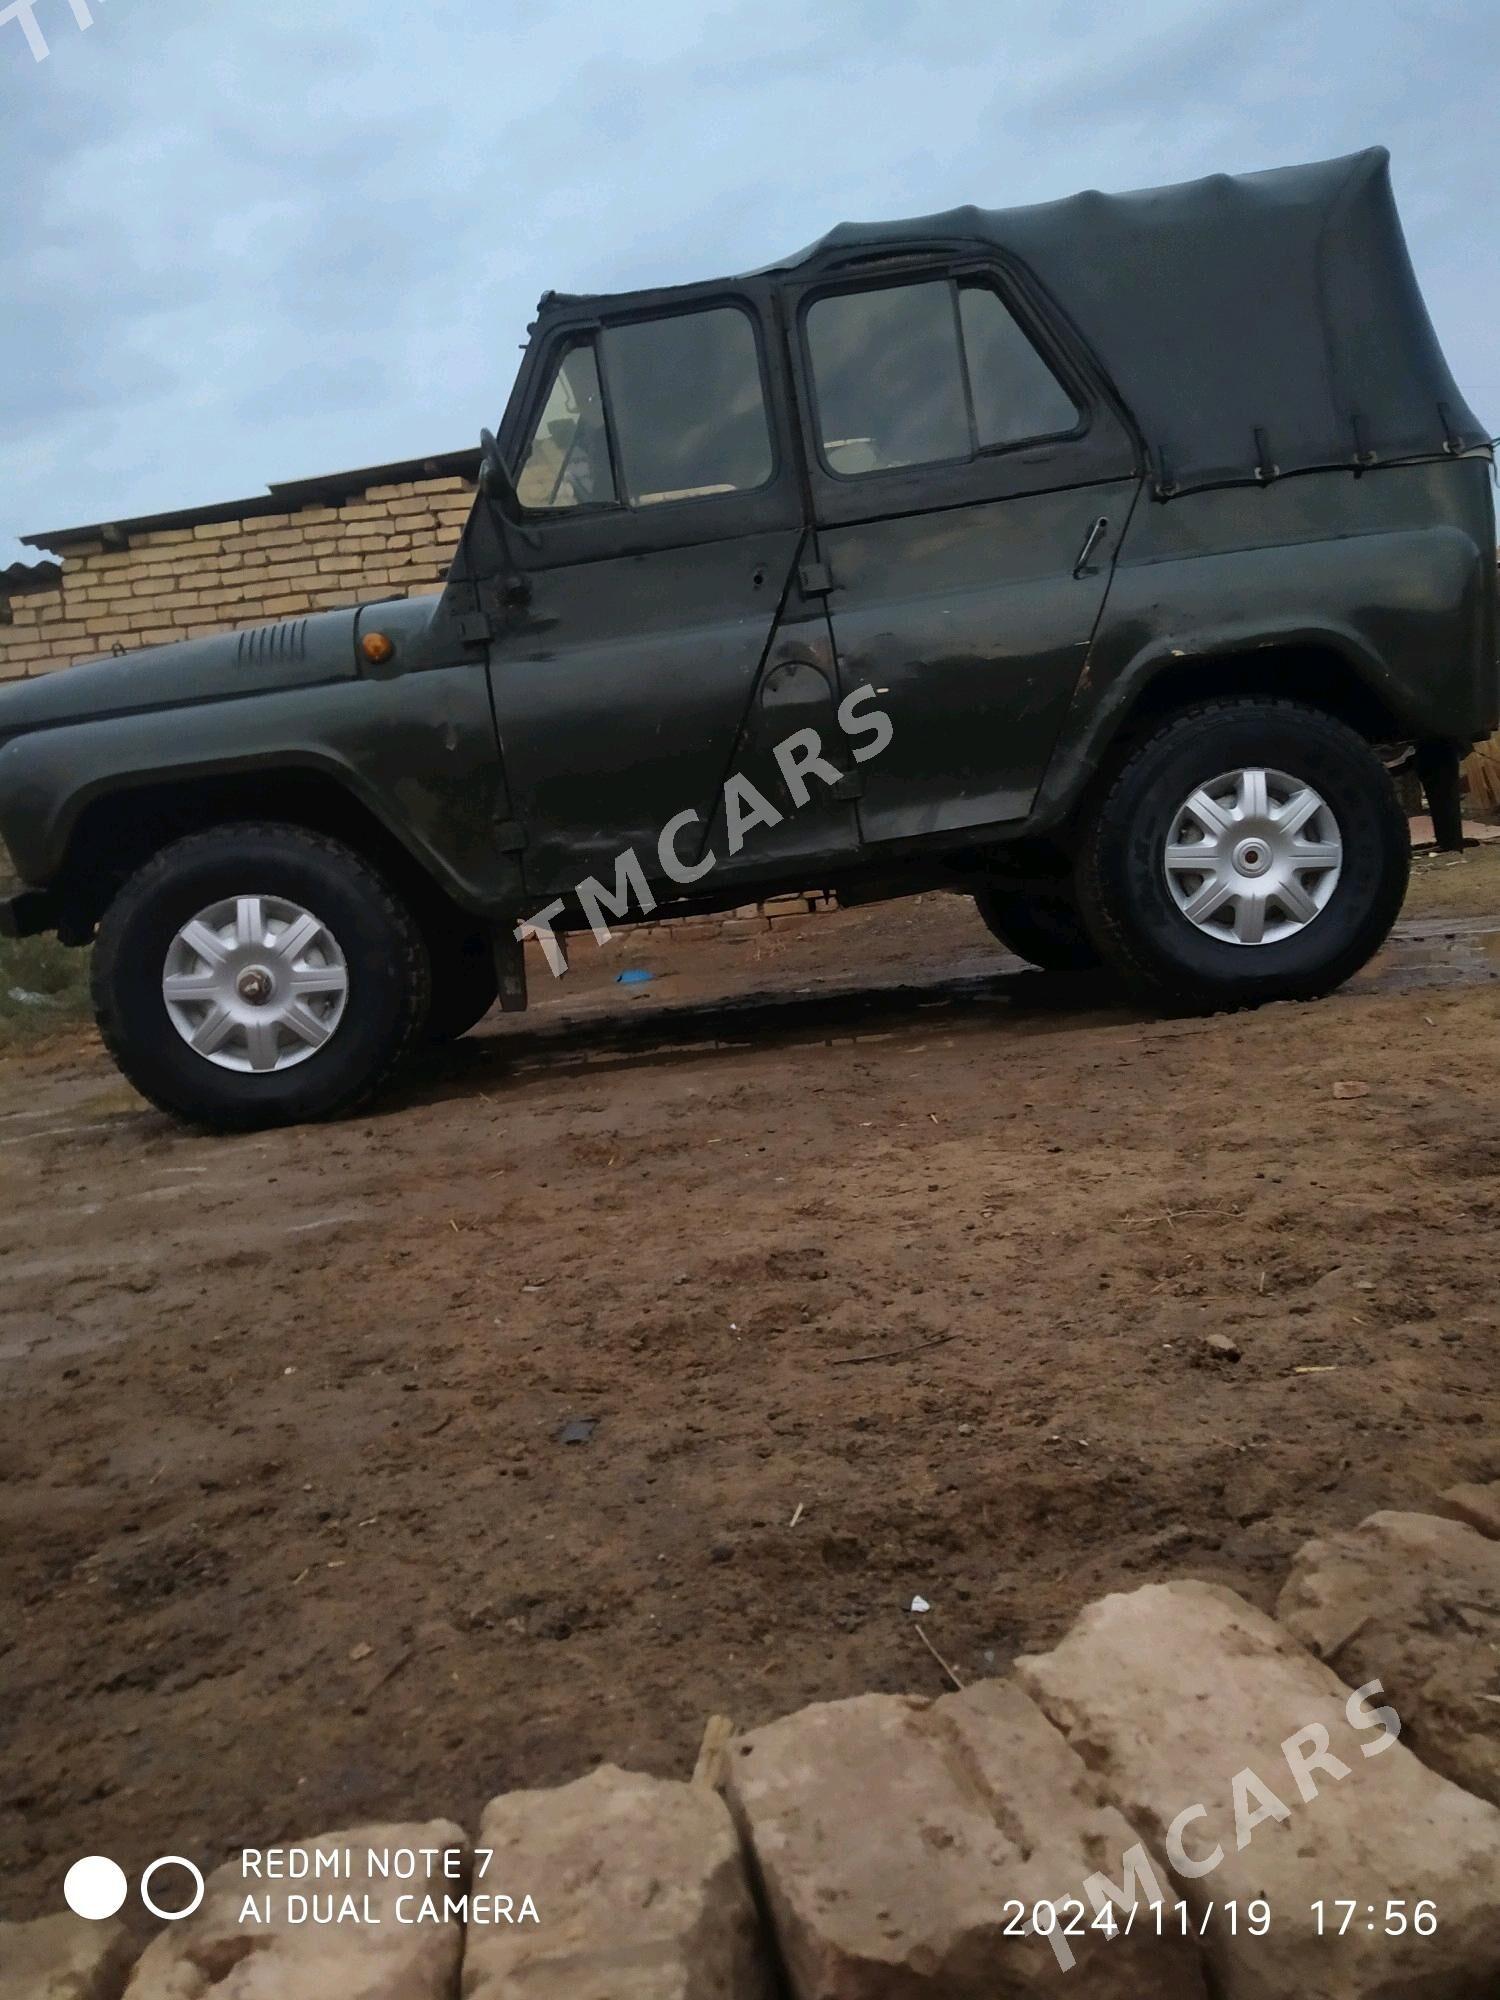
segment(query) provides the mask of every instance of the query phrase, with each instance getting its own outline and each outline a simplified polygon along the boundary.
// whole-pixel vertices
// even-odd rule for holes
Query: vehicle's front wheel
[[[1100,963],[1099,951],[1085,930],[1075,904],[1065,894],[1024,893],[990,883],[975,893],[976,909],[990,931],[1006,949],[1039,968],[1056,971],[1076,971],[1094,968]]]
[[[1372,747],[1346,725],[1321,710],[1280,698],[1224,698],[1180,712],[1140,743],[1116,773],[1084,833],[1076,871],[1083,919],[1099,948],[1135,985],[1161,998],[1207,1007],[1314,997],[1334,989],[1363,965],[1383,943],[1402,905],[1409,872],[1409,834],[1389,776]]]
[[[159,1107],[194,1122],[222,1129],[247,1129],[346,1112],[372,1092],[397,1064],[428,1014],[429,963],[421,932],[405,903],[360,856],[336,840],[289,825],[236,823],[185,837],[153,856],[121,889],[100,924],[93,960],[93,1000],[101,1035],[129,1082]]]

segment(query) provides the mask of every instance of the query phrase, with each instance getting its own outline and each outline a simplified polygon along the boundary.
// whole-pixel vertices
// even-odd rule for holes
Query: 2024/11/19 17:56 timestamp
[[[1431,1900],[1390,1899],[1383,1904],[1363,1902],[1357,1899],[1319,1899],[1311,1905],[1318,1935],[1343,1935],[1352,1929],[1397,1936],[1410,1932],[1420,1936],[1431,1936],[1438,1927],[1437,1905]]]

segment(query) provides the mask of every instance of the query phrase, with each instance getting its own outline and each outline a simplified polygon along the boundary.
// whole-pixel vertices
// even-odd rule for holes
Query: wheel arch
[[[1371,743],[1411,741],[1416,733],[1395,702],[1383,664],[1355,635],[1317,629],[1282,633],[1258,640],[1238,635],[1185,647],[1156,643],[1144,649],[1112,676],[1106,690],[1097,692],[1091,715],[1075,736],[1058,744],[1034,807],[1039,830],[1065,830],[1082,818],[1141,738],[1175,712],[1210,698],[1252,697],[1294,699],[1336,717]],[[1090,670],[1086,666],[1078,696],[1089,693]]]
[[[1121,720],[1124,730],[1137,733],[1168,713],[1210,696],[1296,699],[1335,716],[1371,742],[1402,741],[1412,733],[1381,688],[1378,664],[1325,634],[1255,646],[1243,645],[1155,655],[1145,676],[1137,681],[1135,699]]]
[[[373,808],[336,775],[318,766],[291,764],[269,770],[255,766],[108,784],[85,799],[70,826],[51,894],[59,914],[59,930],[67,942],[85,942],[120,886],[158,851],[180,837],[234,821],[279,822],[338,839],[375,866],[403,896],[423,923],[464,914],[436,873],[422,861]]]

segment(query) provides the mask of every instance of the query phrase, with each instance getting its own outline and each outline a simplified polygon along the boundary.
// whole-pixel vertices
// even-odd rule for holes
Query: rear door
[[[609,882],[619,852],[634,846],[648,876],[658,876],[657,839],[666,822],[686,810],[698,815],[675,835],[674,852],[690,865],[703,847],[788,589],[804,529],[804,503],[787,416],[783,354],[772,328],[770,287],[757,281],[674,292],[618,311],[550,314],[519,381],[502,437],[524,511],[512,554],[525,570],[525,590],[491,651],[491,687],[528,892],[557,894],[592,872]]]
[[[894,730],[889,745],[861,769],[858,814],[865,844],[942,834],[1025,817],[1081,672],[1103,603],[1113,558],[1141,483],[1136,444],[1086,357],[1054,326],[1020,272],[952,254],[882,263],[802,286],[788,303],[807,430],[811,486],[841,683],[845,691],[871,683]]]

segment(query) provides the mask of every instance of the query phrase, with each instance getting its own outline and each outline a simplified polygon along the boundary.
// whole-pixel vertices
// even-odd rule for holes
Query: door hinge
[[[798,572],[801,591],[805,596],[826,595],[835,587],[828,566],[822,563],[801,564]]]
[[[526,838],[520,823],[512,819],[494,821],[494,838],[497,849],[503,853],[522,852],[526,846]]]
[[[482,610],[462,616],[458,621],[459,636],[463,644],[487,646],[494,635],[494,629],[488,614]]]
[[[865,787],[862,771],[852,770],[842,774],[830,788],[830,794],[833,799],[841,801],[855,800],[864,796]]]

